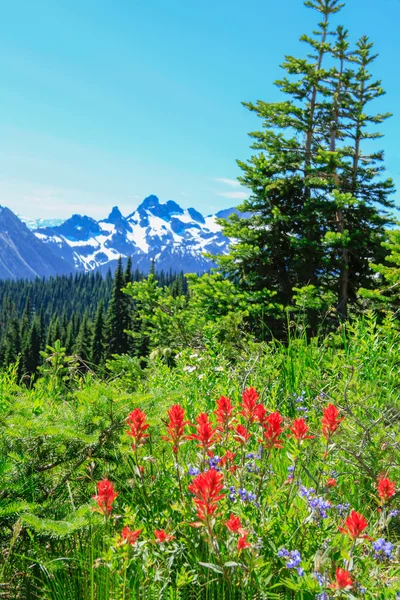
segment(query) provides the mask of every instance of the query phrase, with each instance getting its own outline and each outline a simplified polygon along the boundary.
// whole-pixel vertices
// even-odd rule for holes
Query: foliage
[[[399,484],[399,436],[398,371],[399,333],[388,322],[378,326],[372,316],[341,328],[328,336],[308,342],[301,328],[292,330],[288,346],[275,342],[244,345],[235,358],[210,346],[182,350],[172,364],[155,356],[141,372],[137,361],[129,368],[130,357],[115,357],[115,369],[108,384],[89,372],[83,375],[74,358],[69,358],[60,345],[47,349],[42,376],[30,389],[18,387],[15,369],[0,373],[0,450],[3,487],[0,496],[0,541],[2,548],[2,592],[4,597],[82,600],[140,597],[140,590],[150,586],[155,597],[201,597],[224,589],[225,598],[235,598],[240,583],[250,596],[310,598],[323,591],[313,573],[319,571],[333,581],[336,567],[348,566],[353,580],[368,588],[364,598],[391,597],[399,587],[396,560],[376,561],[372,543],[360,539],[352,550],[351,540],[336,530],[346,519],[335,506],[348,503],[368,519],[367,533],[376,541],[381,537],[398,547],[399,518],[387,515],[397,509],[398,495],[390,498],[390,507],[379,513],[376,479],[382,474]],[[193,480],[188,467],[204,468],[212,457],[206,455],[193,439],[180,445],[178,457],[161,437],[166,434],[167,409],[180,402],[192,424],[201,412],[206,412],[215,428],[214,405],[221,395],[230,397],[235,408],[233,416],[254,434],[245,446],[230,428],[225,439],[214,439],[213,453],[221,458],[227,449],[237,453],[231,465],[222,466],[224,486],[212,528],[221,554],[204,529],[189,526],[199,520],[188,486]],[[241,416],[239,405],[244,388],[256,387],[268,415],[277,410],[284,418],[283,448],[266,449],[259,460],[245,455],[259,455],[262,426]],[[150,438],[135,452],[129,448],[133,440],[126,435],[126,417],[137,406],[147,414]],[[109,520],[92,511],[97,481],[108,478],[118,493]],[[300,484],[318,489],[316,496],[331,501],[328,518],[314,521],[308,500],[301,495]],[[329,442],[321,435],[322,410],[330,403],[336,405],[343,420]],[[250,547],[237,552],[238,534],[230,533],[224,524],[232,512],[241,519]],[[289,429],[298,415],[305,416],[313,438],[297,444]],[[289,551],[300,550],[304,575],[289,567],[277,553],[283,547]],[[143,531],[134,545],[120,542],[124,526]],[[163,543],[155,542],[154,530],[164,530],[176,539]],[[243,488],[256,496],[262,479],[259,505],[244,497]],[[336,487],[325,485],[335,470]],[[235,500],[230,500],[231,486],[235,486]],[[196,431],[186,425],[185,435]]]
[[[287,56],[282,66],[286,73],[276,84],[283,96],[279,102],[244,103],[246,107],[262,120],[262,130],[250,132],[255,153],[248,162],[237,161],[244,174],[238,179],[251,193],[239,208],[247,217],[232,215],[229,221],[222,221],[224,233],[235,240],[229,253],[215,258],[221,270],[243,290],[250,292],[270,290],[276,303],[290,309],[296,305],[299,293],[305,300],[313,290],[307,314],[312,333],[317,330],[317,316],[325,314],[334,305],[341,320],[347,317],[349,303],[355,303],[358,289],[362,286],[368,289],[374,284],[369,262],[382,257],[381,241],[387,225],[392,222],[388,209],[394,208],[392,180],[383,178],[383,151],[370,151],[371,141],[381,137],[372,127],[386,120],[389,114],[370,114],[369,104],[384,93],[380,82],[372,79],[370,68],[375,58],[368,38],[362,37],[353,49],[350,45],[347,31],[341,26],[334,28],[330,21],[343,6],[336,0],[312,0],[305,4],[317,11],[320,21],[312,36],[304,35],[300,38],[312,52],[304,58]],[[270,308],[266,313],[266,322],[276,335],[283,336],[286,314]]]

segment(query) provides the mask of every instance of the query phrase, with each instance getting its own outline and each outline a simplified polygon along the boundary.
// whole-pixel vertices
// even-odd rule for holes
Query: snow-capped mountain
[[[40,218],[35,219],[35,218],[26,217],[16,212],[16,216],[31,230],[35,230],[39,228],[48,227],[52,227],[60,225],[65,221],[65,219],[59,218],[48,219]]]
[[[114,207],[107,218],[99,221],[86,216],[74,215],[62,224],[38,228],[34,231],[37,238],[49,246],[52,251],[79,270],[87,270],[112,268],[119,256],[125,257],[132,256],[134,267],[144,271],[148,270],[154,258],[157,269],[191,272],[202,272],[213,267],[212,261],[204,257],[203,253],[219,254],[227,252],[230,240],[222,235],[221,228],[215,220],[220,216],[225,218],[237,210],[231,209],[205,217],[193,208],[183,209],[175,202],[170,200],[162,204],[156,196],[152,195],[144,200],[137,209],[126,217],[122,215],[118,207]]]
[[[52,251],[39,241],[32,231],[8,208],[0,206],[0,279],[17,279],[21,278],[32,279],[36,277],[47,277],[71,272],[71,265],[60,258],[59,254]]]

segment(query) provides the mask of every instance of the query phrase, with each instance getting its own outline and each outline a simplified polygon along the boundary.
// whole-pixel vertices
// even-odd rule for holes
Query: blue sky
[[[297,40],[303,32],[311,32],[315,23],[313,11],[303,7],[302,0],[255,0],[247,4],[240,0],[205,0],[201,2],[149,0],[145,2],[134,0],[63,0],[2,0],[0,45],[1,61],[0,92],[0,204],[29,217],[67,217],[76,211],[102,219],[115,204],[129,214],[146,195],[157,194],[163,202],[172,198],[185,207],[193,206],[207,214],[237,204],[246,193],[234,182],[239,173],[235,160],[250,156],[248,132],[259,126],[258,119],[241,106],[241,101],[279,99],[272,82],[282,75],[279,66],[286,54],[302,55],[304,48]],[[382,128],[387,137],[376,145],[385,148],[388,171],[400,188],[400,80],[398,75],[400,0],[349,0],[337,21],[343,22],[354,38],[368,34],[380,55],[373,68],[388,92],[375,107],[395,114]]]

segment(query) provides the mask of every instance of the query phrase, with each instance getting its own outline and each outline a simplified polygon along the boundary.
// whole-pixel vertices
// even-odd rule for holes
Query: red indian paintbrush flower
[[[176,538],[175,537],[175,536],[168,534],[163,530],[155,530],[154,533],[157,543],[163,543],[171,541]]]
[[[130,428],[126,433],[133,438],[132,449],[135,451],[142,445],[146,442],[146,440],[150,435],[144,432],[149,428],[149,424],[146,423],[146,415],[140,408],[135,409],[128,415],[127,422]]]
[[[219,502],[225,495],[220,493],[223,487],[223,474],[213,469],[199,474],[187,488],[195,495],[194,501],[196,505],[199,518],[206,521],[207,516],[215,513]]]
[[[294,437],[299,441],[307,439],[313,439],[315,436],[307,435],[309,428],[304,418],[298,418],[293,421],[292,427],[290,429]]]
[[[191,440],[194,439],[198,440],[199,444],[198,445],[208,452],[216,440],[216,436],[217,432],[214,428],[208,417],[207,413],[202,413],[196,418],[197,426],[197,433],[187,436],[187,439]]]
[[[97,482],[97,488],[98,494],[92,497],[97,503],[98,509],[93,509],[108,517],[112,510],[112,505],[115,499],[119,493],[115,492],[113,484],[107,479]]]
[[[391,497],[395,494],[396,490],[395,483],[388,478],[383,478],[381,477],[378,481],[377,486],[378,494],[383,504]]]
[[[330,585],[329,588],[337,590],[342,590],[349,589],[354,585],[349,572],[341,568],[336,568],[336,578],[335,582]]]
[[[178,404],[171,406],[168,412],[169,421],[167,425],[167,435],[162,437],[164,440],[171,443],[173,447],[173,452],[177,455],[179,447],[185,439],[184,432],[186,425],[190,424],[190,422],[185,420],[185,412],[182,406]]]
[[[122,531],[121,536],[122,540],[129,544],[134,545],[138,539],[142,531],[143,530],[131,530],[127,525]]]
[[[254,410],[254,414],[255,420],[259,422],[262,425],[264,425],[266,415],[267,411],[263,404],[259,403],[261,404],[257,404]]]
[[[251,435],[245,427],[244,425],[240,424],[236,426],[235,432],[234,439],[240,443],[241,444],[245,444],[250,439]]]
[[[259,396],[254,388],[247,388],[242,395],[242,399],[241,406],[242,410],[240,412],[244,417],[244,418],[250,422],[254,422],[255,418],[255,410]]]
[[[326,439],[328,440],[331,436],[337,429],[340,423],[345,417],[338,418],[339,412],[337,408],[333,404],[329,404],[323,411],[322,426],[322,432]]]
[[[328,478],[326,482],[326,487],[330,488],[335,487],[337,486],[337,482],[336,479],[332,478]]]
[[[264,441],[268,448],[279,448],[283,447],[283,442],[279,438],[279,437],[283,430],[281,426],[284,418],[276,411],[268,416],[264,428]]]
[[[248,532],[244,531],[243,531],[241,536],[238,541],[237,546],[239,553],[243,550],[247,548],[251,547],[251,545],[248,541],[247,543],[247,538]]]
[[[222,396],[216,401],[217,407],[214,413],[216,416],[219,431],[223,431],[226,433],[230,427],[233,419],[233,410],[234,408],[229,398]]]
[[[339,531],[344,534],[349,536],[354,540],[360,537],[368,539],[369,536],[361,535],[368,525],[368,523],[365,517],[353,510],[352,510],[350,514],[346,519],[344,523],[344,527],[339,527]]]
[[[228,530],[234,533],[238,533],[243,534],[244,532],[240,519],[240,518],[231,513],[230,516],[229,520],[224,523]]]

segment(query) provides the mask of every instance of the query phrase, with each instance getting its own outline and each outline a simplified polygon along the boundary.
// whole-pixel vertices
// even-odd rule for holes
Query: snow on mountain
[[[230,240],[222,235],[221,228],[216,221],[217,216],[228,216],[234,209],[205,217],[193,208],[183,209],[175,202],[170,200],[162,204],[156,196],[152,195],[145,199],[135,211],[124,218],[118,207],[114,207],[107,218],[99,221],[86,216],[74,215],[63,223],[40,227],[35,230],[35,235],[59,256],[78,269],[83,270],[103,269],[113,265],[119,256],[125,257],[132,256],[134,267],[144,271],[148,270],[154,258],[158,269],[191,272],[203,272],[214,266],[212,261],[204,257],[202,253],[221,254],[227,252]]]
[[[57,218],[50,219],[36,218],[38,219],[23,216],[16,212],[16,216],[31,230],[35,230],[41,227],[51,227],[55,226],[60,225],[65,221],[65,219]]]

